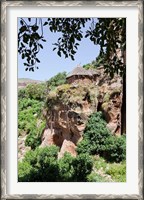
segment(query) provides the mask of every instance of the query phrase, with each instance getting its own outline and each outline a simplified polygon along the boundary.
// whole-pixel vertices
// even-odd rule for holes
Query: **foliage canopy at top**
[[[65,57],[65,58],[69,57],[73,60],[76,53],[78,49],[79,44],[83,37],[88,38],[95,44],[100,46],[100,52],[99,57],[106,69],[106,72],[113,76],[115,72],[123,76],[126,70],[124,59],[124,55],[126,48],[126,18],[49,18],[45,19],[39,18],[20,18],[20,25],[18,33],[18,52],[24,60],[24,66],[26,66],[25,70],[34,71],[35,68],[38,68],[37,65],[40,61],[37,56],[39,52],[43,47],[42,43],[46,41],[44,34],[44,27],[47,26],[51,32],[56,33],[58,32],[62,34],[58,39],[53,45],[54,45],[53,51],[57,51],[58,56],[62,57],[62,53]],[[91,25],[85,31],[84,27],[86,27],[87,21]],[[117,52],[118,48],[121,52],[121,56],[119,57]]]

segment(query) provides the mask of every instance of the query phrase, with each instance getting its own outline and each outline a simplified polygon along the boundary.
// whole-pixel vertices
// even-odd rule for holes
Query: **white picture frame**
[[[139,200],[144,198],[143,191],[143,127],[143,123],[142,119],[143,115],[143,57],[143,5],[142,1],[59,1],[1,1],[1,56],[2,60],[1,65],[1,199],[66,199],[139,199]],[[25,193],[21,191],[16,194],[16,193],[9,192],[10,183],[9,182],[9,176],[11,176],[11,170],[9,170],[9,165],[12,160],[9,153],[9,130],[10,130],[8,122],[11,122],[10,115],[11,117],[10,108],[10,99],[7,98],[11,92],[10,81],[14,82],[14,87],[17,83],[17,80],[11,77],[12,72],[9,66],[9,57],[12,53],[9,49],[10,38],[9,36],[10,32],[8,32],[9,27],[9,13],[12,8],[19,9],[19,8],[23,9],[24,7],[31,8],[35,7],[38,8],[44,8],[48,7],[52,9],[52,8],[57,7],[57,9],[62,7],[67,8],[71,8],[75,7],[79,8],[86,7],[87,9],[91,7],[100,8],[110,8],[115,9],[119,7],[124,9],[129,10],[133,8],[137,9],[138,15],[138,37],[136,41],[138,41],[138,51],[136,56],[138,55],[137,63],[138,69],[138,97],[137,95],[138,103],[138,125],[137,129],[138,131],[137,135],[138,141],[138,149],[137,153],[138,158],[137,169],[138,175],[137,186],[137,193],[127,192],[119,195],[119,185],[113,187],[118,189],[112,193],[106,192],[106,183],[101,194],[97,191],[89,193],[82,193],[80,189],[79,192],[64,192],[66,193],[49,192],[48,194],[39,192],[35,188],[35,194]],[[82,183],[73,183],[73,187],[76,184],[76,188],[84,188],[88,187]],[[58,184],[54,186],[54,192],[59,186]],[[61,183],[58,183],[64,187],[66,186]],[[16,100],[15,105],[18,104]],[[16,155],[17,152],[13,153]],[[13,163],[13,168],[15,165]],[[14,72],[17,73],[17,70]],[[17,54],[17,52],[14,53]],[[93,187],[93,185],[90,186]]]

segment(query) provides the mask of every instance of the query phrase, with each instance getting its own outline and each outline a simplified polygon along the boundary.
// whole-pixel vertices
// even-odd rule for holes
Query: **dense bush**
[[[119,137],[113,136],[111,136],[106,139],[106,147],[105,151],[103,155],[105,158],[107,160],[111,162],[121,162],[121,161],[126,159],[126,136],[124,135]]]
[[[93,165],[93,161],[91,157],[87,154],[79,154],[74,160],[73,165],[75,173],[74,178],[75,181],[83,182],[87,181],[87,176],[91,173]]]
[[[87,181],[87,176],[91,173],[93,164],[92,159],[89,155],[85,154],[78,155],[76,158],[72,157],[70,154],[66,153],[65,154],[61,159],[57,159],[58,155],[58,147],[54,146],[49,146],[51,147],[40,148],[36,148],[33,152],[32,150],[28,152],[22,162],[19,162],[18,173],[18,180],[21,182],[55,182],[60,181],[58,182],[83,181]]]
[[[58,86],[66,83],[66,72],[61,72],[63,73],[58,73],[58,74],[51,78],[47,81],[47,86],[49,90],[53,90],[54,88]]]
[[[40,83],[42,84],[29,84],[26,88],[26,94],[27,98],[38,100],[44,100],[46,97],[47,91],[46,84],[44,83]]]
[[[38,127],[37,128],[36,123],[34,123],[30,125],[28,135],[25,141],[25,145],[28,146],[32,147],[31,148],[31,149],[35,149],[37,147],[41,144],[41,136],[43,131],[45,127],[45,122],[42,122],[40,126]]]
[[[25,113],[26,112],[28,112],[26,111],[33,113],[31,114],[35,114],[39,115],[41,113],[42,107],[44,103],[40,101],[28,98],[25,98],[18,100],[18,108],[19,112],[22,111]]]
[[[45,121],[42,117],[41,111],[44,103],[37,100],[31,99],[27,98],[29,99],[24,98],[19,100],[19,104],[18,121],[18,125],[19,135],[23,134],[23,133],[28,135],[26,139],[25,143],[27,146],[31,146],[32,149],[36,148],[41,142],[41,136],[42,132],[45,127]]]
[[[89,119],[84,132],[84,137],[82,141],[78,144],[77,151],[79,154],[82,153],[86,153],[86,152],[92,155],[98,154],[102,156],[110,162],[119,162],[126,159],[126,137],[124,136],[118,137],[111,135],[110,131],[107,129],[105,120],[102,118],[102,114],[101,112],[97,112],[97,113],[92,114],[90,118]]]
[[[106,174],[110,175],[112,178],[114,182],[126,182],[126,162],[124,161],[120,163],[116,163],[112,164],[108,167],[107,166],[105,173],[106,171]]]
[[[59,174],[58,167],[58,163],[57,156],[59,148],[55,146],[49,146],[51,147],[39,148],[38,148],[34,151],[29,151],[25,156],[24,160],[21,162],[19,162],[18,173],[18,180],[21,182],[45,182],[49,181],[49,182],[53,181],[57,181],[57,175]]]
[[[93,162],[92,157],[87,154],[81,154],[79,155],[75,158],[73,158],[70,154],[66,153],[65,153],[64,157],[59,160],[59,180],[61,181],[70,182],[68,181],[79,182],[86,182],[87,180],[87,176],[91,173],[93,165]]]
[[[29,146],[33,149],[40,145],[41,141],[41,136],[42,132],[45,127],[45,120],[44,120],[42,115],[42,111],[44,104],[44,102],[38,97],[39,95],[36,97],[33,93],[30,99],[29,89],[32,87],[32,84],[30,85],[29,85],[24,89],[22,89],[27,96],[23,98],[20,96],[18,100],[18,127],[19,135],[25,134],[27,137],[25,141],[25,145],[28,146]],[[39,88],[39,84],[37,84],[37,87]],[[36,84],[33,84],[35,87],[36,85]],[[21,95],[21,90],[19,92]],[[23,92],[22,93],[23,95]]]
[[[32,172],[32,165],[31,167],[30,163],[26,162],[19,162],[18,167],[18,181],[23,182],[28,182],[32,181],[32,175],[33,177]]]
[[[18,99],[21,99],[26,98],[26,90],[27,89],[23,88],[19,90],[18,91]]]
[[[91,182],[108,182],[107,178],[106,178],[103,176],[99,174],[92,172],[94,173],[91,173],[88,177],[88,181]]]
[[[28,84],[25,88],[19,90],[18,93],[18,99],[27,98],[36,100],[41,101],[45,99],[47,94],[47,88],[46,83],[38,83],[40,84],[30,83],[32,84]]]
[[[87,125],[86,123],[86,127],[84,131],[84,137],[83,141],[78,144],[78,148],[77,149],[78,153],[83,153],[87,152],[93,155],[95,154],[99,154],[105,151],[106,143],[106,139],[110,136],[110,132],[106,127],[106,123],[104,119],[102,118],[102,114],[101,112],[97,112],[97,113],[92,114],[89,119]]]
[[[65,153],[63,157],[61,159],[60,158],[58,163],[59,167],[59,180],[63,182],[69,182],[74,180],[75,171],[73,166],[73,162],[75,158],[72,157],[69,153]]]
[[[97,156],[95,157],[94,158],[93,166],[93,170],[88,177],[88,181],[93,182],[126,182],[126,161],[123,161],[119,163],[108,163],[104,158]]]

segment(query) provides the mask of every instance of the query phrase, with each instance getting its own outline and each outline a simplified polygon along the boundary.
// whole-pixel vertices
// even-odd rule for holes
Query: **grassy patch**
[[[110,182],[108,181],[117,182],[126,182],[126,161],[125,161],[118,163],[109,163],[103,158],[96,156],[98,157],[94,158],[94,165],[92,173],[89,176],[89,181],[104,182]]]
[[[126,182],[126,161],[124,161],[120,163],[107,164],[109,165],[107,167],[105,173],[111,176],[115,183],[116,182]]]

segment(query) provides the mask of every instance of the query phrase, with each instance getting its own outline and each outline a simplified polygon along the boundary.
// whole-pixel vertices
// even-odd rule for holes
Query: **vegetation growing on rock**
[[[57,75],[46,84],[32,84],[23,89],[19,90],[19,110],[18,121],[19,135],[26,135],[25,141],[25,145],[29,146],[31,150],[27,152],[24,158],[19,161],[18,174],[18,178],[20,182],[51,182],[55,181],[68,182],[115,182],[113,181],[124,182],[126,178],[126,136],[124,135],[119,137],[112,135],[111,131],[107,128],[107,124],[102,113],[97,111],[98,105],[98,96],[99,90],[95,83],[88,84],[88,83],[67,84],[65,81],[65,73],[62,73],[57,76]],[[44,147],[40,146],[42,142],[42,134],[46,127],[50,125],[50,122],[54,124],[56,131],[52,133],[52,126],[50,132],[56,136],[61,135],[61,139],[64,140],[64,136],[77,146],[77,156],[75,157],[66,152],[62,157],[59,156],[61,147],[60,144],[58,148],[56,145],[48,146]],[[113,91],[105,93],[101,107],[101,109],[107,110],[108,108],[110,100],[115,94],[121,92],[117,90],[113,90]],[[60,126],[58,126],[58,118],[52,118],[55,111],[59,116],[59,110],[61,114],[60,122],[63,126],[60,132]],[[87,115],[88,120],[85,126],[82,116],[84,113],[83,109],[91,111]],[[78,128],[85,127],[83,132],[83,139],[79,142]],[[67,118],[64,122],[65,115],[72,118],[71,123]],[[42,113],[44,109],[47,110],[44,118]],[[78,139],[71,139],[74,135],[75,133]],[[58,78],[59,76],[61,80],[59,82]],[[65,131],[64,135],[61,131]],[[69,133],[71,137],[67,137]]]
[[[110,162],[120,162],[126,159],[126,138],[124,135],[119,137],[113,136],[110,132],[106,126],[106,122],[105,121],[102,117],[102,113],[101,112],[97,112],[93,114],[92,114],[89,119],[85,129],[84,131],[83,140],[78,144],[78,148],[77,149],[78,153],[84,153],[88,152],[91,155],[100,155]]]
[[[74,85],[68,84],[64,84],[60,86],[59,86],[54,90],[50,91],[47,97],[47,105],[48,109],[49,107],[51,108],[55,105],[60,102],[65,105],[70,105],[72,109],[74,107],[78,104],[82,104],[83,102],[87,100],[89,102],[87,103],[94,104],[94,106],[97,102],[97,89],[94,84],[78,84]]]
[[[18,95],[18,132],[19,136],[24,136],[25,144],[25,145],[30,147],[33,149],[34,149],[41,144],[41,138],[42,132],[45,127],[45,121],[43,117],[42,112],[44,106],[44,102],[46,97],[46,85],[42,83],[39,84],[30,84],[28,85],[24,88],[19,90]],[[25,139],[25,135],[27,136]]]
[[[59,73],[53,77],[48,80],[47,83],[48,90],[52,90],[56,88],[57,86],[62,85],[66,83],[66,72],[61,72],[63,73]]]
[[[92,159],[89,155],[85,154],[82,154],[74,158],[69,154],[68,153],[64,155],[64,157],[58,160],[58,147],[54,146],[49,146],[51,147],[39,148],[35,149],[37,150],[32,151],[32,150],[28,152],[22,162],[19,163],[19,178],[18,178],[20,182],[54,182],[61,181],[59,182],[82,181],[87,181],[87,175],[89,175],[92,169]]]

